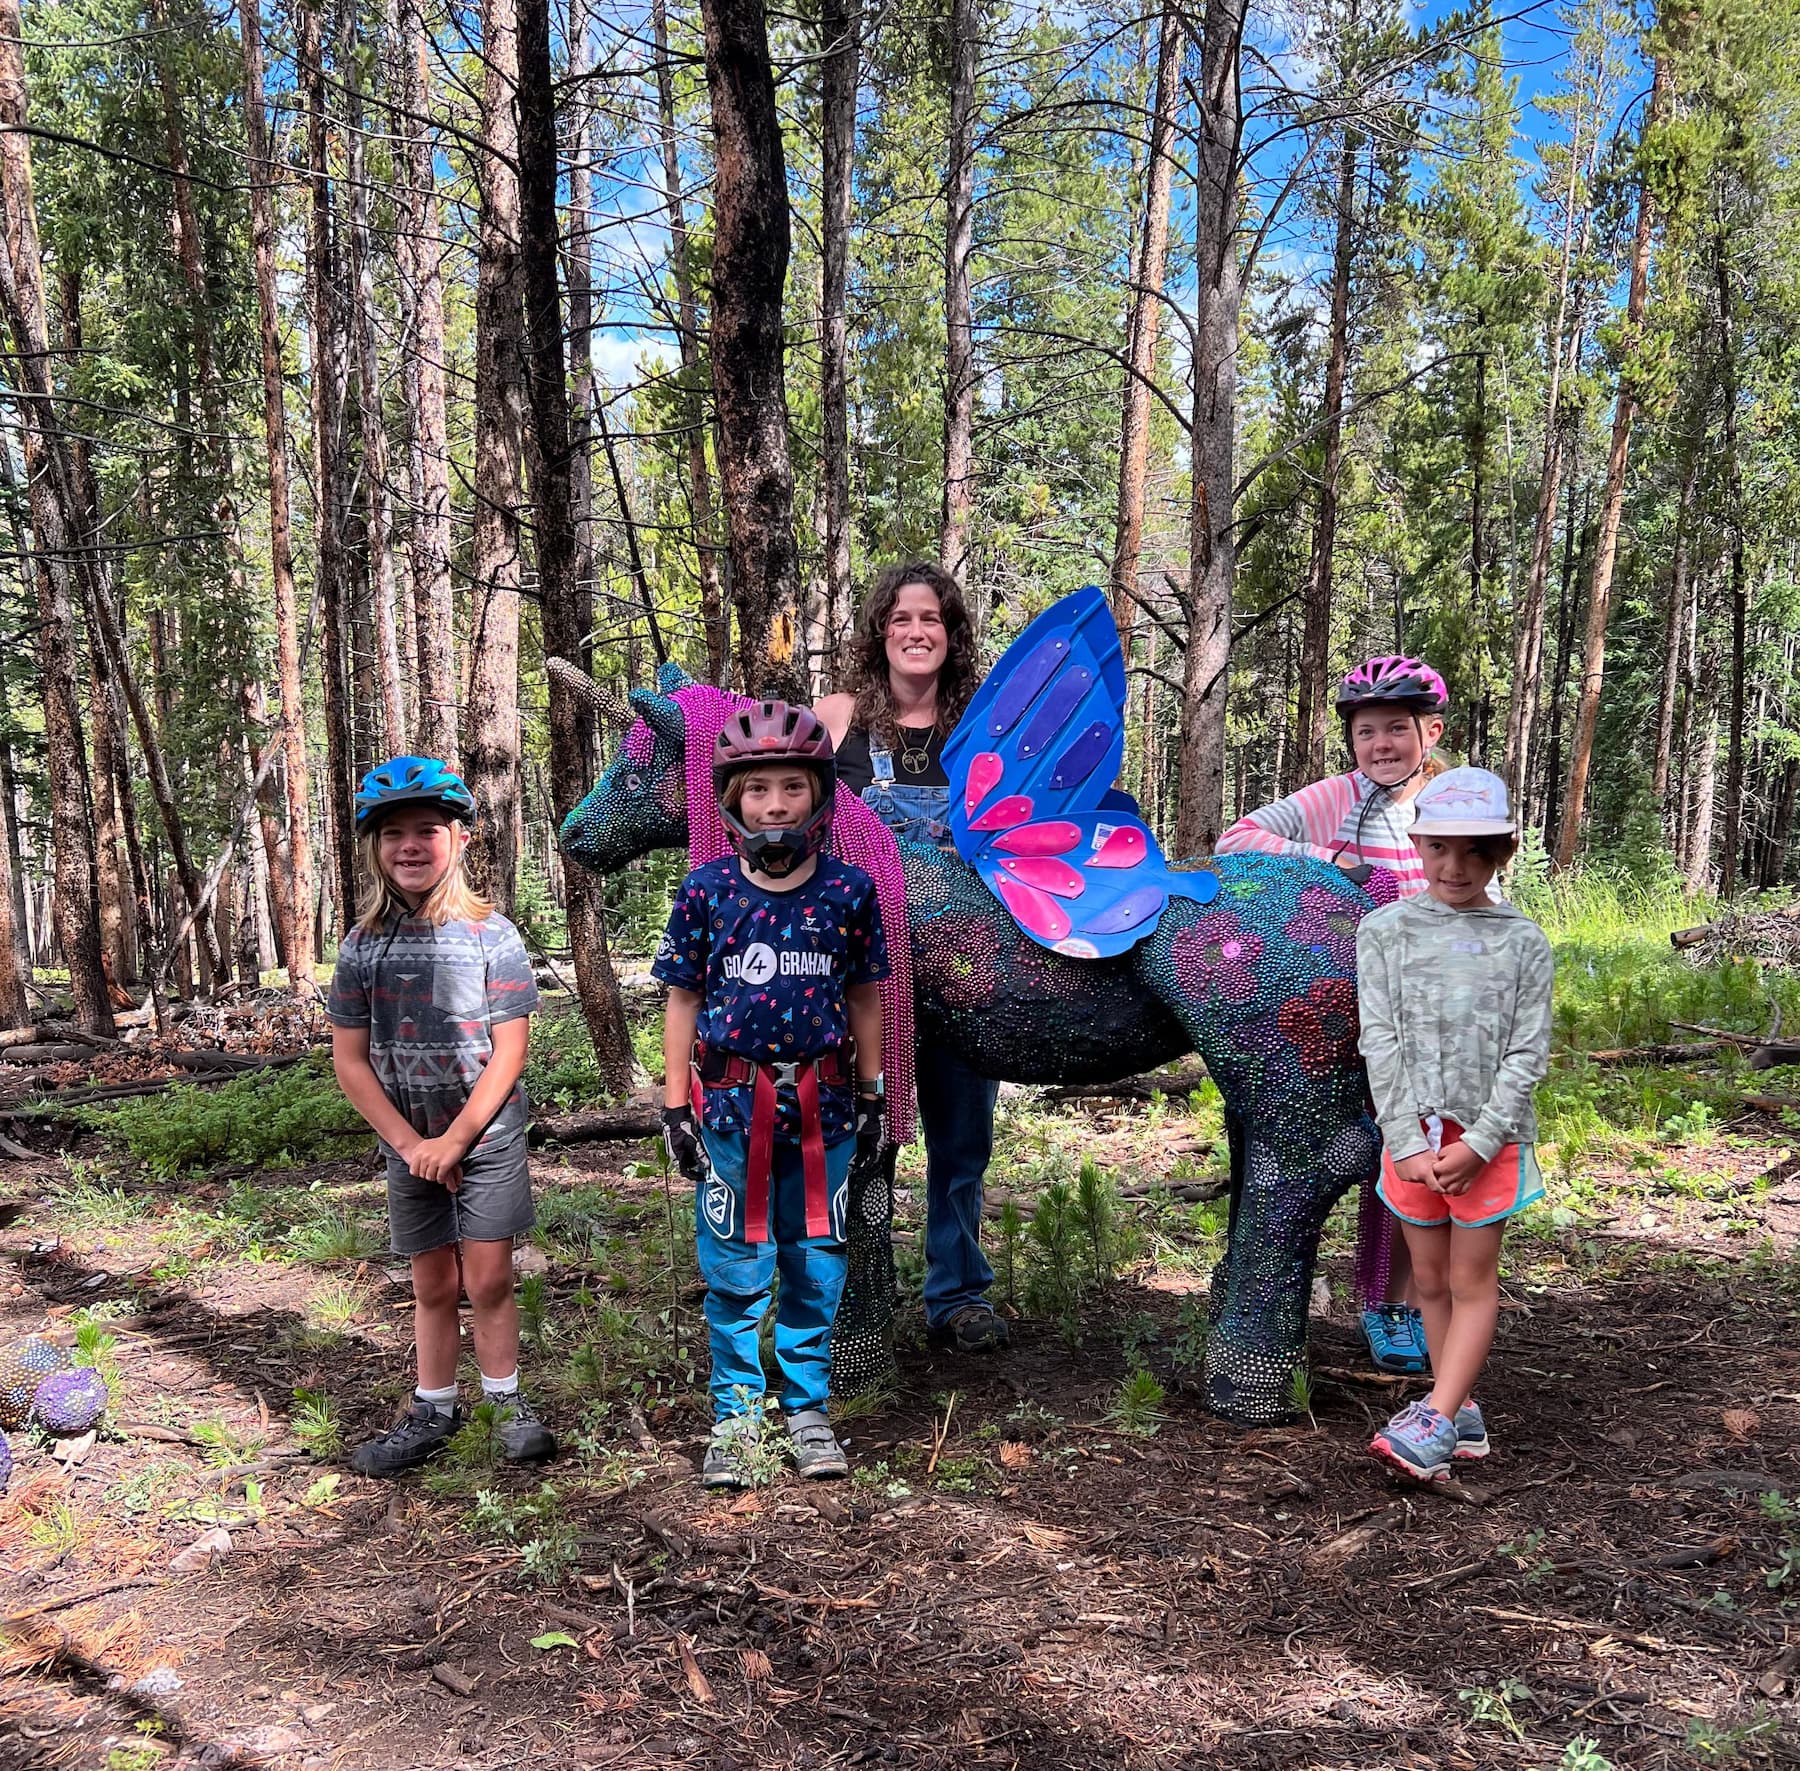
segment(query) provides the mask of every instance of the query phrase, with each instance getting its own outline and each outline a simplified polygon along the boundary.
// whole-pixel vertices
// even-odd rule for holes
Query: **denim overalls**
[[[970,1304],[981,1304],[994,1276],[979,1244],[983,1178],[992,1153],[994,1113],[999,1084],[976,1073],[947,1052],[940,1040],[918,1042],[915,1057],[918,1108],[927,1157],[927,1204],[925,1305],[928,1323],[937,1328]],[[909,785],[895,779],[894,758],[870,736],[871,784],[861,792],[863,800],[899,837],[951,850],[948,786]]]

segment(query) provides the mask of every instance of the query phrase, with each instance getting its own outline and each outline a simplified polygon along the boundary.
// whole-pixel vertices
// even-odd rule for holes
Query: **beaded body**
[[[30,1414],[38,1386],[47,1375],[68,1370],[73,1360],[65,1349],[34,1336],[15,1342],[0,1350],[0,1428],[11,1431],[22,1426]]]
[[[1196,899],[1173,894],[1148,937],[1114,958],[1070,958],[1029,938],[969,864],[932,845],[900,841],[919,1039],[941,1039],[973,1069],[1004,1080],[1045,1083],[1113,1080],[1196,1050],[1204,1060],[1236,1122],[1228,1251],[1214,1277],[1205,1378],[1208,1402],[1221,1414],[1250,1424],[1287,1418],[1292,1373],[1303,1356],[1307,1306],[1320,1231],[1334,1201],[1374,1171],[1380,1151],[1356,1044],[1355,927],[1372,904],[1340,871],[1323,863],[1254,854],[1215,857],[1196,878]],[[680,710],[665,692],[649,710],[642,690],[632,697],[640,713],[620,754],[563,827],[564,848],[581,864],[607,874],[653,849],[684,845],[688,838]]]

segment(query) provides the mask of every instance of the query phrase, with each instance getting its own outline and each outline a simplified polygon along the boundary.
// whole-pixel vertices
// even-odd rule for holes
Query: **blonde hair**
[[[379,823],[356,836],[356,851],[363,882],[356,906],[356,928],[368,933],[380,933],[393,915],[420,918],[438,926],[453,921],[481,922],[493,913],[494,905],[474,890],[463,872],[467,843],[460,844],[447,869],[416,910],[408,904],[379,865],[378,851]]]

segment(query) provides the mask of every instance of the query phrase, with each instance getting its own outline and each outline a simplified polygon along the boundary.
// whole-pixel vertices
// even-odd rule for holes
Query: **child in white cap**
[[[1411,1260],[1435,1380],[1430,1395],[1397,1413],[1371,1442],[1371,1452],[1415,1480],[1447,1480],[1454,1459],[1486,1456],[1489,1440],[1472,1389],[1491,1348],[1498,1313],[1498,1262],[1504,1223],[1544,1194],[1536,1159],[1533,1090],[1549,1066],[1554,965],[1548,939],[1525,913],[1489,897],[1489,884],[1518,848],[1504,781],[1486,770],[1457,767],[1421,789],[1410,833],[1426,877],[1426,892],[1380,908],[1362,920],[1357,941],[1361,1045],[1385,1145],[1379,1194],[1401,1223]]]

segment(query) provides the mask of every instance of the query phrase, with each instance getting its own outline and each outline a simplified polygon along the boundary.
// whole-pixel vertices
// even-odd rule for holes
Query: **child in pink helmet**
[[[1443,734],[1449,696],[1442,675],[1418,658],[1386,654],[1366,660],[1342,678],[1335,703],[1355,766],[1246,814],[1220,836],[1216,851],[1303,855],[1335,864],[1379,898],[1409,898],[1426,890],[1425,871],[1409,835],[1415,797],[1431,777],[1433,748]],[[1375,1365],[1386,1371],[1412,1375],[1426,1370],[1427,1354],[1422,1319],[1407,1296],[1410,1274],[1404,1247],[1396,1245],[1389,1283],[1390,1298],[1363,1311],[1363,1327]]]

